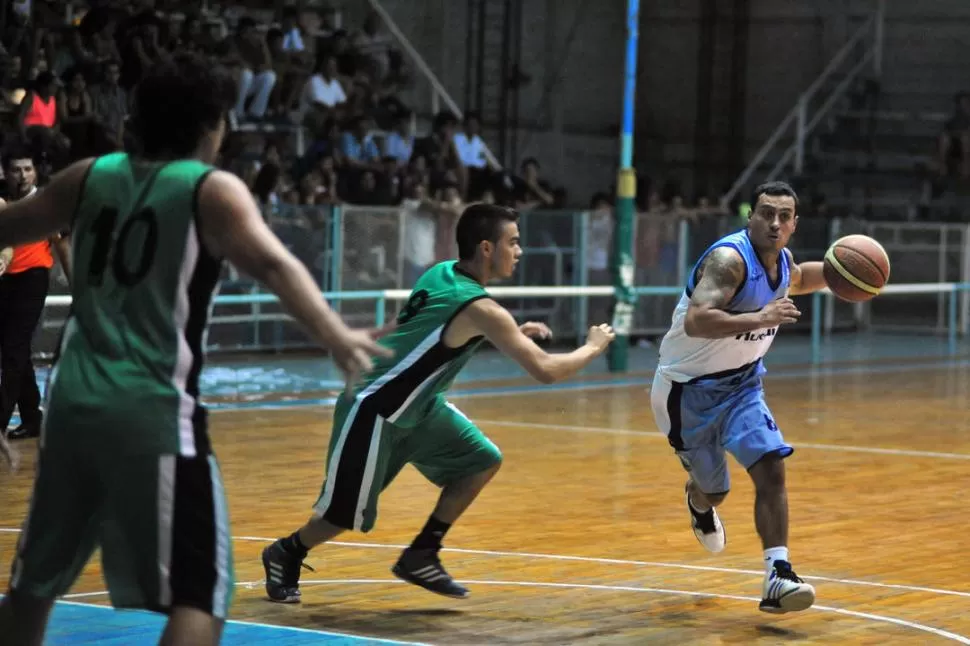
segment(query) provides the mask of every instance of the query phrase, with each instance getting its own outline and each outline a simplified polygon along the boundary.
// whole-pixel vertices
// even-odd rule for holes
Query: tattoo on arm
[[[715,309],[724,309],[732,299],[745,277],[746,271],[744,261],[737,252],[728,247],[721,247],[712,251],[701,265],[699,279],[691,297],[692,304]]]

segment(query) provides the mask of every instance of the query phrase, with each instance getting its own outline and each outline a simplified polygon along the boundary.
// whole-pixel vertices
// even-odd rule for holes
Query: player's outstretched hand
[[[762,314],[762,319],[766,327],[773,327],[781,324],[798,322],[797,321],[801,314],[793,302],[790,298],[783,298],[771,302],[761,310]]]
[[[545,323],[537,322],[526,322],[518,329],[525,335],[533,339],[542,340],[546,340],[552,338],[553,334],[551,329]]]
[[[377,343],[376,339],[382,337],[394,328],[396,324],[392,323],[383,327],[374,329],[348,329],[339,336],[331,348],[335,362],[343,373],[349,390],[361,375],[369,371],[373,366],[372,356],[391,358],[394,354],[392,350]]]
[[[615,336],[613,328],[609,324],[593,325],[589,329],[587,339],[587,344],[593,347],[600,353],[606,350],[610,343],[614,340]]]

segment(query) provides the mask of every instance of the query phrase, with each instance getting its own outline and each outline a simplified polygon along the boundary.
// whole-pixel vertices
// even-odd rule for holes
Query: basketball
[[[878,295],[888,280],[890,272],[890,261],[884,248],[874,239],[864,235],[849,235],[836,240],[826,252],[823,263],[823,273],[826,284],[834,294],[845,301],[854,302],[861,302],[869,300]]]

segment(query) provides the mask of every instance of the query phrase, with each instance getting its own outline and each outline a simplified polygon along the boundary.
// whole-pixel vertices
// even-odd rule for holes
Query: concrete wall
[[[625,1],[619,0],[522,0],[525,20],[522,64],[532,83],[521,91],[520,116],[525,132],[521,137],[520,156],[535,155],[581,202],[613,181],[621,107]],[[745,158],[749,159],[873,6],[875,0],[751,0],[744,128]],[[688,190],[696,152],[700,0],[653,0],[643,2],[637,100],[637,164],[647,173],[680,176]],[[970,61],[965,53],[970,37],[970,3],[963,0],[887,0],[886,46],[884,87],[891,103],[949,108],[949,94],[970,85]],[[465,95],[467,8],[466,0],[383,0],[384,6],[460,105]],[[422,110],[429,106],[430,89],[419,82],[410,100]],[[349,24],[359,20],[367,3],[357,0],[346,5],[344,14]],[[714,51],[730,57],[730,41],[719,39]],[[719,60],[714,75],[727,75],[731,64]],[[712,91],[723,92],[726,80],[715,78]],[[723,181],[731,180],[739,168],[723,171]],[[732,4],[718,0],[719,11]]]

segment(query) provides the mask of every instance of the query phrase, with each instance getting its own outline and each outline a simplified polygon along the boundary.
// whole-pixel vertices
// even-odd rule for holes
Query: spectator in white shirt
[[[428,200],[424,184],[418,181],[412,181],[407,187],[408,197],[402,201],[401,207],[404,212],[403,247],[404,261],[403,265],[402,288],[411,288],[417,280],[436,260],[437,215],[435,213],[433,203]]]
[[[487,160],[485,154],[485,145],[480,136],[480,122],[477,114],[469,111],[465,116],[463,130],[454,134],[454,140],[460,160],[468,168],[484,169],[487,165]]]
[[[332,110],[347,102],[347,97],[337,75],[337,61],[335,57],[329,56],[322,60],[316,71],[305,84],[301,104],[301,115],[305,116],[311,108],[318,108],[326,110]]]
[[[455,133],[453,139],[458,156],[462,164],[467,170],[464,179],[467,184],[464,188],[467,195],[474,195],[480,193],[488,186],[490,174],[489,170],[490,165],[486,156],[486,146],[480,135],[480,121],[477,113],[469,111],[465,115],[463,126],[463,130]]]

